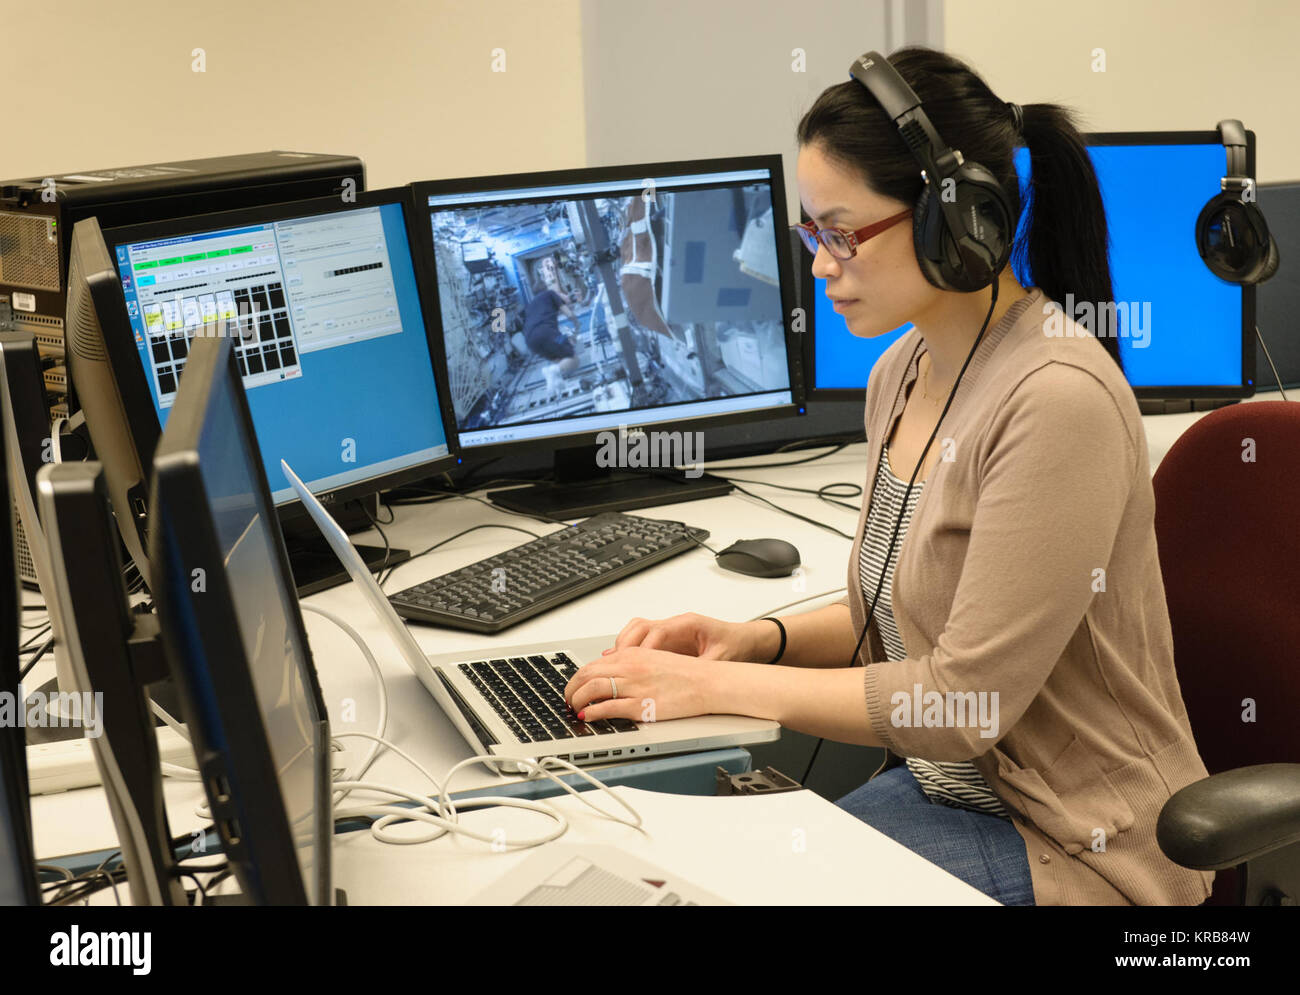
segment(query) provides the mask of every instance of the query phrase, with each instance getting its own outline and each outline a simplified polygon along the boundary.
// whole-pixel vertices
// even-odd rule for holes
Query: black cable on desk
[[[384,558],[378,568],[371,568],[370,572],[378,577],[388,566],[391,554],[391,546],[388,538],[381,525],[366,507],[364,501],[359,504],[362,511],[383,540],[384,546]]]
[[[51,636],[20,669],[18,677],[19,682],[25,679],[33,668],[52,646],[55,638]]]
[[[845,440],[842,436],[826,437],[830,440],[826,444],[833,447],[824,452],[800,459],[776,463],[737,464],[712,466],[704,463],[704,471],[711,473],[718,470],[738,469],[743,470],[752,470],[800,465],[830,456],[849,446],[867,441],[864,433],[858,433]],[[818,441],[817,440],[796,440],[776,449],[774,453],[784,452],[794,445]]]
[[[773,502],[742,487],[736,486],[736,490],[768,505],[778,511],[807,523],[831,532],[843,538],[852,540],[853,536],[831,526],[777,505]]]
[[[468,533],[478,529],[491,528],[508,529],[521,532],[535,539],[540,538],[537,534],[513,525],[501,523],[484,523],[467,528],[419,552],[412,554],[406,562],[410,562]],[[396,564],[379,583],[381,590],[391,577],[392,569],[396,568]]]
[[[834,482],[815,489],[775,483],[767,481],[727,476],[722,478],[730,482],[736,481],[772,487],[784,490],[812,494],[825,502],[839,506],[856,513],[861,511],[860,507],[836,499],[840,497],[854,497],[863,494],[862,486],[849,482]],[[850,493],[842,494],[829,494],[830,488],[851,488]]]
[[[51,626],[48,621],[39,627],[38,631],[19,647],[19,653],[27,650],[38,640],[42,638],[45,634],[51,630]]]
[[[800,784],[806,786],[808,778],[810,774],[824,739],[819,737],[802,778],[800,780]]]

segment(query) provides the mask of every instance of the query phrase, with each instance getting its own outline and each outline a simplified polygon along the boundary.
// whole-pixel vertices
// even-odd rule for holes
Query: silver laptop
[[[470,900],[469,905],[554,906],[646,906],[731,905],[728,901],[617,847],[605,845],[551,843],[542,848],[496,882]]]
[[[282,471],[340,561],[390,632],[408,666],[425,686],[476,753],[511,758],[560,757],[577,765],[605,764],[660,755],[774,741],[781,733],[776,721],[733,715],[710,715],[661,721],[599,720],[583,723],[567,713],[562,692],[574,670],[598,656],[609,640],[585,638],[562,645],[509,646],[475,658],[457,652],[428,658],[421,650],[343,531],[287,464],[281,460]],[[500,765],[503,770],[522,773],[527,767],[507,762]]]

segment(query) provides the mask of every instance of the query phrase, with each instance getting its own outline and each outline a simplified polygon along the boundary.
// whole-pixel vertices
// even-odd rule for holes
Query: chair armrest
[[[1300,841],[1300,764],[1267,764],[1239,768],[1207,777],[1176,792],[1163,807],[1156,826],[1158,844],[1167,857],[1185,867],[1201,870],[1219,870],[1234,866]]]

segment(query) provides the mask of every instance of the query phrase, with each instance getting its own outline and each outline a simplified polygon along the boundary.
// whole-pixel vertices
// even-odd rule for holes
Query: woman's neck
[[[919,370],[920,374],[928,376],[928,395],[947,394],[969,353],[990,306],[992,291],[991,287],[969,294],[946,293],[940,295],[935,305],[913,322],[923,339],[925,352]],[[1007,267],[1000,276],[998,302],[988,322],[988,329],[994,328],[1013,304],[1029,294]]]

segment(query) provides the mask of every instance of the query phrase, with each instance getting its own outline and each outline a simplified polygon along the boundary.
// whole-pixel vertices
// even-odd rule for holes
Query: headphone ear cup
[[[945,268],[951,273],[951,261],[945,266],[944,240],[943,236],[946,229],[941,211],[932,203],[929,183],[922,187],[913,212],[913,247],[918,264],[927,281],[939,289],[952,291],[957,289],[944,275]]]
[[[930,183],[923,187],[913,214],[914,246],[919,265],[931,284],[940,289],[957,292],[975,292],[989,286],[1008,260],[1011,251],[1010,208],[1000,184],[987,170],[975,163],[965,163],[945,182],[950,183],[956,216],[965,223],[970,218],[976,228],[952,232],[940,203],[933,197]],[[987,256],[962,241],[963,237],[975,240],[987,250]],[[994,262],[993,273],[989,273],[990,256]]]
[[[1280,253],[1276,241],[1270,236],[1268,242],[1268,251],[1263,268],[1255,279],[1255,283],[1261,283],[1269,279],[1277,273],[1280,262]]]
[[[1215,275],[1226,281],[1243,284],[1254,284],[1277,271],[1277,250],[1262,215],[1254,204],[1242,202],[1236,191],[1224,191],[1212,198],[1201,211],[1196,224],[1197,247],[1206,264]],[[1275,260],[1270,271],[1270,257]]]
[[[978,241],[986,251],[977,253],[968,266],[975,273],[987,272],[992,257],[992,272],[980,286],[989,285],[1007,263],[1011,253],[1015,224],[1005,192],[994,176],[985,168],[977,163],[967,162],[958,171],[958,203],[962,219],[974,217],[977,222]]]

